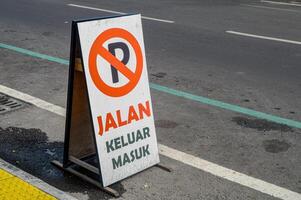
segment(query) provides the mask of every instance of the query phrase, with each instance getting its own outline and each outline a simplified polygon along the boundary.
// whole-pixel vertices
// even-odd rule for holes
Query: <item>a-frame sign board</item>
[[[91,117],[91,113],[89,103],[89,99],[87,91],[87,87],[82,62],[82,57],[77,26],[77,21],[72,22],[70,55],[68,87],[66,116],[65,135],[64,147],[63,164],[57,161],[52,161],[52,163],[66,171],[75,175],[95,185],[114,196],[118,197],[120,193],[109,187],[102,187],[100,176],[100,171],[96,164],[99,163],[96,146]]]
[[[141,15],[125,15],[121,16],[75,21],[72,24],[70,59],[65,136],[63,164],[53,161],[55,165],[97,186],[103,190],[117,197],[119,193],[108,186],[130,176],[159,163],[159,158],[148,79],[144,48],[141,20]],[[166,167],[158,166],[168,171]]]

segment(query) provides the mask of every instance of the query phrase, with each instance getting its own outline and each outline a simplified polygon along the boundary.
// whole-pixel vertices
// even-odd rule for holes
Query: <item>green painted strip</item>
[[[223,109],[232,111],[243,114],[262,119],[265,119],[274,122],[287,125],[293,127],[301,129],[301,122],[279,117],[261,112],[238,106],[226,103],[216,100],[192,94],[178,90],[152,83],[150,83],[150,87],[155,90],[191,100]],[[0,48],[8,49],[17,52],[28,55],[34,57],[44,59],[50,61],[56,62],[61,64],[68,65],[69,61],[64,59],[58,58],[35,52],[21,48],[1,43],[0,44]]]
[[[274,122],[287,125],[293,127],[297,128],[301,128],[301,122],[279,117],[261,112],[238,106],[222,102],[217,100],[211,99],[204,97],[195,95],[185,92],[173,89],[167,87],[152,83],[150,83],[150,87],[153,89],[170,94],[188,99],[199,102],[205,104],[213,106],[232,111],[244,114],[258,118],[265,119]]]
[[[1,43],[0,44],[0,48],[8,49],[19,53],[28,55],[32,57],[39,58],[50,61],[66,65],[69,65],[69,61],[64,59],[59,58],[50,56],[43,54],[42,54],[25,49],[9,45]]]

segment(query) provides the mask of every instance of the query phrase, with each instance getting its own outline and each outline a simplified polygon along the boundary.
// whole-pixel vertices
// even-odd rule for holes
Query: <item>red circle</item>
[[[143,58],[141,48],[138,42],[134,36],[129,32],[123,29],[119,28],[112,28],[105,31],[98,36],[93,43],[89,55],[89,68],[90,74],[94,84],[100,91],[109,96],[116,97],[124,96],[134,89],[140,79],[142,73],[143,65]],[[136,58],[136,69],[131,80],[129,78],[129,82],[125,85],[117,88],[116,87],[112,87],[105,83],[100,76],[97,69],[97,55],[106,54],[108,53],[106,49],[104,49],[103,44],[108,40],[115,37],[122,38],[129,42],[133,48],[135,52]],[[109,62],[111,61],[106,60]]]

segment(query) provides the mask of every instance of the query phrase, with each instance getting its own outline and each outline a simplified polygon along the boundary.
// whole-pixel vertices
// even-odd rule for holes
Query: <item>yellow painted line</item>
[[[34,199],[45,200],[57,200],[54,197],[37,188],[17,177],[2,169],[0,169],[0,199],[3,200],[11,200],[15,199],[22,200],[30,200]]]
[[[8,173],[5,171],[1,169],[0,170],[0,181],[10,178],[13,178],[14,176],[12,174]]]

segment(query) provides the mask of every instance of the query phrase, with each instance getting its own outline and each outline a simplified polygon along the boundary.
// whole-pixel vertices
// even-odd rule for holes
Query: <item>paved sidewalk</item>
[[[0,169],[0,183],[1,187],[0,192],[0,199],[4,200],[15,199],[30,200],[30,199],[51,200],[55,200],[56,198],[26,182],[10,173],[2,169]]]
[[[57,200],[55,199],[64,200],[75,200],[75,198],[66,193],[55,188],[51,186],[39,179],[13,166],[1,159],[0,160],[0,186],[1,184],[0,193],[0,199],[3,200],[17,199],[24,200],[38,199],[41,200]]]

